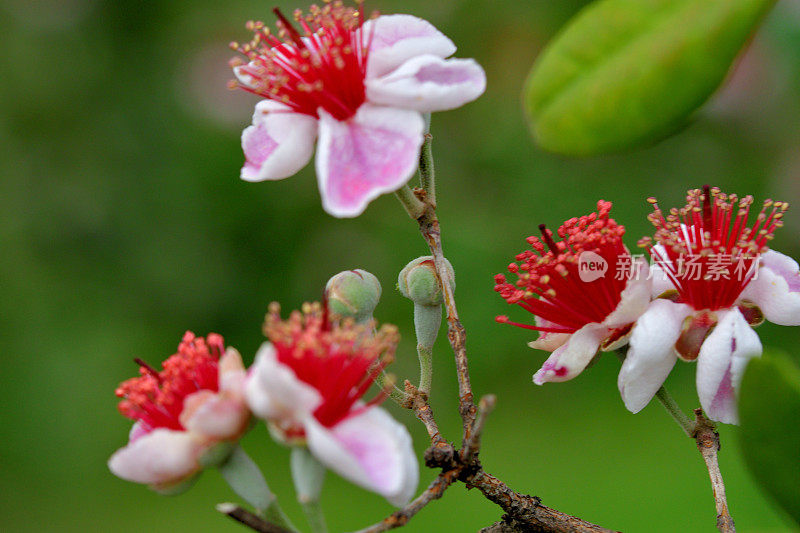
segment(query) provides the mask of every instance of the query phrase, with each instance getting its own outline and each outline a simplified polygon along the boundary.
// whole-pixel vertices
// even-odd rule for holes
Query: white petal
[[[738,423],[736,399],[743,372],[750,358],[760,356],[762,349],[758,336],[748,324],[737,308],[729,311],[717,311],[719,319],[718,324],[705,340],[701,348],[697,364],[697,389],[701,404],[709,418],[725,423]]]
[[[547,382],[559,382],[572,379],[583,371],[596,354],[602,341],[609,333],[609,329],[597,323],[589,323],[571,335],[567,342],[555,350],[533,377],[534,384],[541,385]]]
[[[316,389],[298,379],[292,369],[277,360],[276,352],[272,344],[267,342],[262,344],[257,354],[249,373],[245,387],[245,391],[247,402],[253,413],[262,418],[278,422],[299,423],[313,412],[322,400]]]
[[[402,14],[381,16],[376,19],[367,21],[362,27],[365,42],[370,42],[367,71],[367,78],[382,76],[390,72],[411,58],[425,54],[432,54],[442,58],[452,55],[456,50],[454,43],[427,21],[410,15]]]
[[[360,214],[371,200],[384,193],[394,191],[407,182],[416,169],[421,145],[423,140],[424,122],[420,114],[414,111],[395,109],[364,104],[359,109],[355,116],[347,121],[338,121],[322,109],[319,110],[320,118],[318,152],[316,158],[317,175],[324,208],[329,213],[338,217],[353,217]]]
[[[198,459],[202,446],[202,441],[187,432],[158,428],[144,435],[115,452],[108,461],[109,470],[120,478],[135,482],[151,485],[164,485],[176,483],[188,477],[200,469]]]
[[[367,99],[373,103],[425,112],[439,111],[453,109],[474,100],[484,92],[486,87],[486,79],[484,71],[478,63],[471,59],[443,59],[433,55],[427,54],[410,59],[385,77],[366,80]]]
[[[650,252],[654,262],[650,267],[650,275],[652,282],[651,293],[653,297],[657,297],[667,291],[676,289],[673,283],[662,267],[659,261],[668,261],[666,251],[663,245],[659,244],[652,247],[654,253]]]
[[[647,310],[651,297],[651,281],[649,277],[648,265],[644,258],[635,258],[634,275],[629,279],[625,288],[621,294],[621,300],[614,311],[603,321],[603,325],[613,329],[625,326],[634,322]]]
[[[244,394],[243,389],[246,376],[245,368],[240,354],[236,349],[229,347],[220,359],[218,365],[219,371],[218,380],[219,390],[234,393],[241,396]]]
[[[218,394],[208,390],[202,390],[188,396],[184,399],[183,410],[180,417],[181,424],[188,430],[214,440],[227,440],[237,438],[245,429],[250,419],[250,413],[242,398],[237,395],[224,392]]]
[[[646,406],[661,386],[678,359],[673,347],[680,336],[683,320],[693,312],[690,307],[684,304],[678,304],[662,299],[652,301],[647,311],[637,321],[632,332],[629,351],[618,376],[618,386],[624,403],[627,409],[636,414]]]
[[[241,171],[241,178],[247,181],[273,180],[286,178],[296,173],[308,163],[313,153],[317,129],[317,120],[310,116],[293,112],[286,106],[270,100],[263,100],[257,104],[253,118],[253,124],[245,129],[242,134],[242,145],[246,161]]]
[[[741,295],[741,299],[752,301],[760,308],[767,320],[777,324],[795,326],[800,325],[800,273],[798,273],[798,263],[787,256],[771,250],[761,256],[761,265],[755,278],[750,282]]]
[[[339,423],[332,428],[327,428],[319,424],[313,417],[307,420],[305,426],[309,449],[326,466],[357,485],[382,495],[393,504],[399,507],[409,502],[417,487],[419,475],[417,461],[410,436],[405,426],[396,421],[382,408],[372,407]]]

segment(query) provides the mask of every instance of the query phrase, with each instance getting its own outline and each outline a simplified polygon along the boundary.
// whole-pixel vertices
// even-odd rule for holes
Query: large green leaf
[[[619,150],[653,142],[670,134],[686,123],[690,114],[703,103],[722,82],[734,59],[774,0],[599,0],[582,10],[549,45],[534,65],[525,88],[525,101],[535,139],[544,149],[568,155],[590,155]]]
[[[767,351],[761,359],[755,359],[750,362],[743,378],[739,400],[741,448],[747,464],[754,476],[765,490],[800,524],[800,368],[783,352]]]

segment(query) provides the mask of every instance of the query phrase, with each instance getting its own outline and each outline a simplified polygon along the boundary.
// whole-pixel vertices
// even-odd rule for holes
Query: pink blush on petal
[[[733,386],[730,365],[729,366],[712,401],[711,410],[716,413],[719,412],[727,412],[736,408],[731,406],[732,402],[735,402],[735,392]]]
[[[337,179],[331,182],[327,193],[339,204],[345,206],[356,206],[373,188],[392,186],[398,182],[398,178],[408,166],[403,155],[416,152],[416,144],[414,140],[399,136],[391,130],[379,128],[368,128],[351,122],[348,126],[349,133],[335,140],[333,156],[330,160],[331,175]]]
[[[321,192],[326,209],[335,216],[354,216],[362,212],[370,200],[384,193],[396,190],[408,180],[416,169],[419,150],[422,142],[424,123],[418,112],[364,105],[353,119],[346,121],[338,121],[327,115],[322,115],[320,125],[320,137],[316,162]]]
[[[432,64],[421,67],[414,77],[420,82],[434,82],[440,85],[454,85],[464,83],[472,82],[474,78],[473,73],[462,68],[450,68],[450,64],[445,63],[443,64]]]
[[[242,141],[242,145],[246,160],[245,167],[254,174],[257,174],[262,165],[272,154],[279,145],[267,132],[266,127],[259,125],[257,126],[251,126],[246,129]]]

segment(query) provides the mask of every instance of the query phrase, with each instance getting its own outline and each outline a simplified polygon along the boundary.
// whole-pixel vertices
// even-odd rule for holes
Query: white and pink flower
[[[242,180],[255,181],[283,179],[296,173],[308,163],[316,147],[316,171],[324,209],[336,217],[352,217],[361,214],[371,200],[384,193],[394,191],[407,182],[416,169],[425,130],[424,113],[456,108],[478,97],[485,89],[485,73],[473,59],[446,59],[457,50],[452,41],[426,21],[410,15],[381,16],[364,22],[363,9],[346,8],[339,0],[320,7],[312,6],[308,15],[296,11],[294,18],[300,31],[276,9],[280,31],[276,37],[261,21],[248,23],[256,38],[246,45],[232,44],[249,62],[233,61],[236,80],[232,84],[266,99],[256,105],[252,126],[245,129],[241,138],[246,161],[241,172]]]
[[[141,376],[124,381],[115,392],[121,399],[119,410],[123,415],[136,421],[130,433],[128,444],[114,453],[108,462],[109,469],[120,478],[149,485],[157,490],[168,490],[188,482],[202,470],[204,455],[221,444],[235,443],[247,428],[251,415],[244,398],[245,371],[240,355],[232,347],[225,351],[222,336],[209,334],[206,340],[187,331],[176,353],[166,360],[160,372],[138,359]]]
[[[519,278],[512,284],[501,274],[495,277],[495,290],[509,303],[518,305],[535,316],[535,325],[512,322],[505,316],[497,316],[497,321],[540,332],[538,339],[528,344],[533,348],[553,352],[533,378],[536,384],[569,380],[580,374],[600,351],[609,351],[626,344],[633,323],[646,310],[651,298],[647,263],[638,258],[633,258],[623,244],[624,227],[618,225],[609,215],[612,203],[600,200],[597,213],[566,221],[556,232],[563,240],[555,243],[552,233],[541,224],[542,239],[533,235],[527,239],[532,249],[519,253],[507,269]]]
[[[386,398],[385,390],[370,402],[363,402],[362,398],[377,376],[391,359],[399,339],[395,328],[385,325],[373,335],[372,324],[359,325],[348,319],[332,324],[320,304],[307,304],[303,313],[293,312],[287,321],[281,320],[279,306],[272,304],[265,325],[265,332],[270,341],[262,345],[251,368],[246,385],[247,401],[254,414],[268,421],[271,432],[280,441],[294,445],[305,445],[321,463],[355,484],[384,496],[399,507],[411,500],[418,483],[418,464],[407,429],[376,404]]]
[[[782,325],[800,325],[800,275],[795,260],[767,248],[788,204],[766,201],[751,226],[747,225],[753,198],[749,196],[739,199],[735,195],[726,195],[714,187],[689,191],[686,206],[665,216],[652,198],[655,210],[649,217],[656,228],[655,243],[647,237],[640,244],[648,249],[653,259],[653,295],[658,297],[641,317],[633,330],[628,354],[619,375],[618,385],[626,407],[635,413],[647,405],[664,381],[678,359],[697,362],[696,384],[701,405],[710,418],[725,423],[737,423],[736,397],[743,371],[750,358],[760,356],[762,348],[758,336],[752,329],[766,319]]]

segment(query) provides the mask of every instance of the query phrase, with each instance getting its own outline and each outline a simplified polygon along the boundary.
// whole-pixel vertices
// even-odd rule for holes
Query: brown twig
[[[411,502],[405,507],[393,513],[380,522],[369,527],[354,533],[378,533],[403,526],[416,514],[429,503],[434,500],[441,498],[445,490],[457,480],[458,471],[452,470],[439,474],[436,478],[422,494]]]
[[[496,400],[492,395],[482,398],[478,409],[475,404],[471,387],[466,350],[466,332],[458,316],[450,275],[445,265],[438,218],[435,211],[435,203],[427,198],[427,189],[414,189],[415,199],[409,199],[408,191],[398,196],[411,217],[417,220],[421,234],[427,243],[434,261],[436,275],[442,291],[448,324],[448,338],[454,353],[459,391],[459,410],[463,423],[462,446],[459,451],[442,438],[425,395],[406,382],[406,392],[409,398],[409,405],[424,424],[431,439],[431,446],[425,453],[426,465],[431,468],[442,468],[442,473],[424,493],[405,508],[392,514],[381,522],[357,533],[375,533],[402,526],[425,505],[441,496],[445,489],[457,479],[465,483],[468,488],[478,488],[487,498],[500,506],[512,520],[520,520],[530,531],[573,532],[608,532],[612,531],[541,505],[539,498],[516,493],[499,480],[484,471],[478,459],[481,435],[486,418],[493,408]],[[420,169],[428,168],[428,162],[422,160],[431,155],[422,153]],[[422,175],[423,184],[427,176]]]
[[[507,516],[502,521],[495,523],[490,526],[481,529],[478,533],[519,533],[521,532],[526,533],[532,530]]]
[[[481,442],[481,438],[486,418],[494,409],[496,402],[496,397],[493,395],[488,395],[481,398],[479,403],[477,415],[470,438],[464,445],[460,451],[461,461],[466,464],[471,463],[473,459],[477,454],[480,448]]]
[[[695,409],[696,425],[692,436],[695,440],[708,470],[715,500],[717,516],[716,523],[718,530],[723,533],[735,533],[734,521],[729,511],[726,499],[725,488],[718,461],[718,452],[720,448],[720,439],[713,423],[704,416],[702,409]]]
[[[457,480],[465,483],[468,488],[476,488],[488,499],[502,508],[507,514],[508,528],[515,524],[516,531],[591,533],[611,533],[612,531],[540,504],[539,498],[517,493],[500,480],[484,471],[478,459],[482,432],[487,417],[494,407],[496,401],[494,395],[488,395],[479,402],[475,421],[469,433],[470,438],[458,452],[436,432],[431,435],[431,446],[425,453],[425,464],[431,468],[441,468],[442,472],[423,494],[406,506],[378,523],[355,533],[377,533],[400,527],[430,502],[441,497],[444,491]],[[424,396],[418,393],[414,397],[414,409],[420,419],[434,416]],[[407,392],[414,393],[406,386]]]
[[[228,516],[234,520],[257,532],[264,533],[292,533],[291,531],[277,525],[268,522],[259,516],[233,503],[221,503],[216,506],[217,511]]]
[[[562,533],[610,533],[614,531],[542,505],[538,497],[519,494],[512,490],[504,483],[481,468],[473,474],[463,479],[468,488],[478,488],[486,498],[500,506],[508,515],[513,520],[522,524],[531,531]]]
[[[425,426],[431,440],[431,445],[438,445],[442,443],[446,443],[442,437],[433,413],[432,409],[428,403],[427,396],[419,391],[410,381],[406,380],[404,385],[406,397],[408,398],[408,403],[405,407],[412,409],[417,417]]]
[[[476,409],[471,388],[466,351],[466,332],[458,316],[451,280],[445,264],[442,248],[439,222],[433,207],[428,203],[428,209],[417,219],[421,233],[428,244],[436,270],[436,274],[442,290],[448,325],[448,338],[455,355],[456,369],[459,388],[459,408],[464,427],[463,442],[468,441],[475,421]],[[418,190],[422,194],[424,202],[424,191]]]

